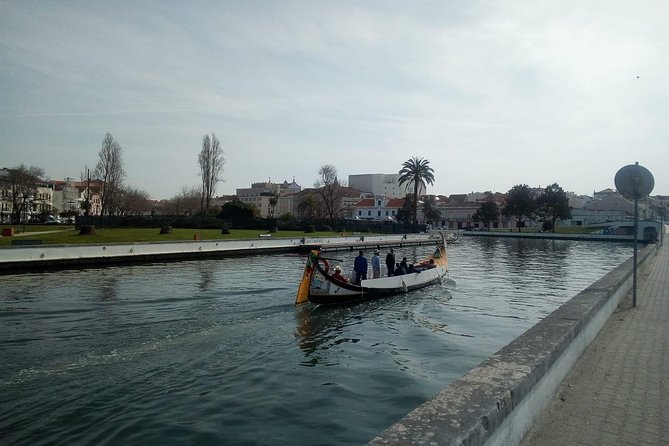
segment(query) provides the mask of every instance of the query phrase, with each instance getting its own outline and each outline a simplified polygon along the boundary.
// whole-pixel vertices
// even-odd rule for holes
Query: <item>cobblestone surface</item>
[[[631,291],[562,383],[555,396],[521,443],[522,446],[549,445],[669,445],[669,250],[666,242],[649,267],[639,271],[637,289],[637,307],[632,307]]]

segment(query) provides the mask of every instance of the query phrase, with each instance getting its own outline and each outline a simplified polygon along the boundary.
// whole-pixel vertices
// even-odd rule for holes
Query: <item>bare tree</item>
[[[150,210],[149,194],[145,191],[127,186],[123,186],[120,190],[118,203],[116,211],[120,216],[140,215]]]
[[[101,209],[101,215],[107,214],[111,216],[114,212],[118,203],[119,194],[126,174],[123,166],[122,155],[122,149],[119,143],[113,138],[112,134],[108,132],[105,136],[102,142],[102,147],[99,153],[99,160],[95,169],[94,176],[101,181],[100,195]]]
[[[166,215],[193,215],[199,210],[202,193],[198,186],[182,186],[178,194],[169,199],[163,211]]]
[[[9,191],[9,199],[12,205],[11,218],[12,223],[16,224],[20,222],[22,216],[28,212],[33,200],[37,199],[37,188],[43,180],[44,172],[42,168],[32,166],[28,167],[23,164],[13,169],[6,169],[5,174],[0,177],[0,189],[5,189]]]
[[[200,173],[202,180],[202,191],[200,211],[203,216],[209,208],[213,197],[215,193],[217,183],[221,180],[224,162],[223,154],[220,142],[212,131],[211,139],[208,134],[204,136],[202,142],[202,149],[198,157],[198,161],[200,168]]]
[[[320,180],[315,183],[319,197],[327,218],[328,218],[333,226],[336,219],[340,217],[343,211],[342,200],[346,194],[346,187],[338,180],[336,168],[332,165],[322,165],[319,171]]]

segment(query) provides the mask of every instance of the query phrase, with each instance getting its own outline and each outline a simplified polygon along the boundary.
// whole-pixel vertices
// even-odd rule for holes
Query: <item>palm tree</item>
[[[274,218],[275,214],[276,207],[278,203],[279,193],[280,192],[276,191],[271,194],[269,201],[269,218]]]
[[[412,207],[413,213],[413,224],[417,225],[418,196],[420,187],[426,187],[426,184],[433,185],[434,181],[433,169],[429,165],[429,161],[415,156],[404,162],[400,171],[399,184],[401,187],[405,183],[407,191],[412,184],[413,186],[413,203]]]

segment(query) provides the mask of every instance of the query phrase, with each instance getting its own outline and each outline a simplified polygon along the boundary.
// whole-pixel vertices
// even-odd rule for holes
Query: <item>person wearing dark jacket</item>
[[[408,274],[409,270],[409,268],[406,257],[403,257],[402,261],[399,264],[399,269],[400,269],[402,274]]]
[[[394,274],[395,262],[395,258],[394,249],[390,248],[389,252],[386,256],[385,263],[387,267],[388,275],[388,276],[392,276]]]
[[[361,280],[367,280],[367,272],[368,268],[367,259],[363,256],[363,251],[359,251],[359,255],[356,258],[354,262],[354,270],[356,274],[355,282],[354,283],[358,285],[361,283]]]

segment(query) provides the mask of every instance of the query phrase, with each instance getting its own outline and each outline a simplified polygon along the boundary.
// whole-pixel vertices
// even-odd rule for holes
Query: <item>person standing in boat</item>
[[[395,258],[394,249],[390,248],[389,252],[386,256],[385,262],[387,267],[388,274],[386,275],[391,276],[394,274],[395,262]]]
[[[359,253],[354,262],[354,272],[356,273],[355,284],[359,285],[361,282],[361,280],[367,280],[367,274],[368,266],[367,259],[365,258],[362,250],[360,250]]]
[[[381,267],[379,254],[379,250],[375,248],[371,261],[373,277],[375,279],[380,277]]]

